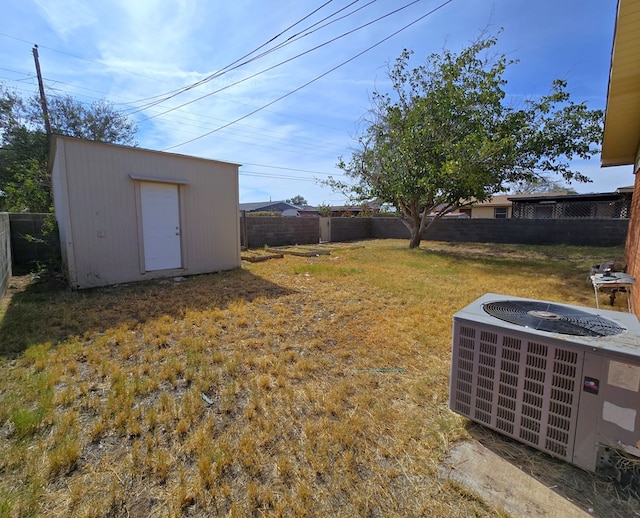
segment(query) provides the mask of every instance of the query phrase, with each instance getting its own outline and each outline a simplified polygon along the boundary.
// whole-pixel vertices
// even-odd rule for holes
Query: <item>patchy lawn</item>
[[[486,433],[447,410],[452,314],[481,295],[489,291],[593,307],[593,291],[585,281],[590,265],[607,258],[620,260],[623,250],[424,242],[422,250],[408,250],[405,240],[365,241],[362,247],[331,248],[331,256],[295,257],[245,264],[242,269],[218,274],[74,292],[44,283],[30,283],[4,299],[0,336],[0,516],[442,516],[504,516],[462,488],[437,476],[438,465],[454,441]],[[608,509],[623,516],[639,507],[634,500],[620,496],[600,502],[593,494],[572,496],[583,508]],[[515,446],[540,467],[556,461],[520,445]],[[564,466],[574,477],[600,484],[588,474]]]

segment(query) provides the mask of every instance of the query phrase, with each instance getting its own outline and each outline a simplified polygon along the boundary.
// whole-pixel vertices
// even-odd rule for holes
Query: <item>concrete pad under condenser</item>
[[[460,484],[481,497],[484,501],[497,508],[501,508],[508,513],[516,517],[581,518],[592,516],[559,495],[476,441],[468,441],[455,446],[443,463],[441,475]]]

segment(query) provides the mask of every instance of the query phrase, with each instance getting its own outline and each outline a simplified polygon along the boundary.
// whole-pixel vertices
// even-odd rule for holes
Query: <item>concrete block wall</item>
[[[434,223],[425,235],[426,239],[438,241],[459,242],[485,242],[527,244],[561,244],[581,246],[621,246],[625,244],[629,221],[621,219],[577,219],[442,219]],[[409,231],[398,218],[372,218],[372,232],[370,237],[378,239],[391,238],[409,239]]]
[[[278,246],[302,244],[317,244],[320,240],[319,218],[315,217],[268,217],[254,216],[246,215],[246,229],[248,241],[242,240],[250,248],[259,248],[265,246]],[[245,226],[241,224],[241,228]]]
[[[372,234],[373,218],[361,218],[355,217],[353,218],[331,218],[331,241],[338,242],[345,242],[371,238]]]
[[[12,275],[11,248],[11,242],[10,219],[8,213],[0,213],[0,299],[4,296],[8,287]]]
[[[626,239],[629,221],[621,219],[577,219],[443,219],[436,221],[424,236],[428,240],[451,242],[486,242],[524,244],[561,244],[581,246],[623,246]],[[246,227],[250,248],[299,244],[314,244],[319,242],[320,218],[299,218],[246,216]],[[341,242],[364,239],[409,238],[409,231],[399,218],[391,217],[382,218],[330,218],[330,241]]]
[[[406,226],[402,222],[401,220],[395,217],[384,217],[382,218],[372,218],[371,234],[369,238],[380,239],[409,239],[410,233]]]

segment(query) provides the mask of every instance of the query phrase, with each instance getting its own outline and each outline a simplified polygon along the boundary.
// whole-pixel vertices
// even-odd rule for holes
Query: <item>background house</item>
[[[569,218],[610,219],[629,219],[633,191],[633,187],[619,189],[615,192],[586,194],[558,194],[554,193],[542,195],[531,195],[519,197],[508,197],[512,203],[512,217],[524,219]]]
[[[512,217],[512,209],[514,201],[531,197],[531,194],[504,194],[502,195],[495,195],[489,200],[471,205],[467,207],[459,209],[458,213],[465,214],[471,218],[507,219]],[[544,197],[561,194],[567,194],[563,191],[560,193],[540,193],[532,196],[540,197]]]
[[[296,216],[319,217],[322,213],[320,207],[306,206],[297,206],[284,201],[270,201],[266,202],[261,202],[239,203],[240,210],[248,214],[253,213],[265,213],[269,212],[275,215],[290,216]],[[364,215],[373,215],[379,213],[382,205],[376,201],[369,201],[359,205],[347,205],[324,207],[323,214],[329,212],[331,217],[348,217]]]
[[[52,176],[55,212],[59,228],[63,268],[71,288],[87,288],[148,279],[204,273],[235,268],[241,265],[238,208],[238,165],[186,156],[58,136],[53,139],[52,156]]]
[[[511,211],[512,203],[509,199],[509,195],[494,195],[491,199],[484,202],[474,204],[471,206],[459,209],[459,213],[468,215],[471,218],[486,218],[505,219],[511,217]]]
[[[489,200],[459,209],[450,215],[461,214],[471,218],[500,219],[514,218],[523,219],[543,219],[580,218],[603,219],[625,219],[629,218],[633,190],[633,186],[620,188],[614,192],[608,193],[580,194],[570,194],[566,191],[544,193],[495,195]]]
[[[640,0],[619,0],[611,62],[601,159],[602,166],[631,165],[630,172],[635,173],[634,189],[640,193],[640,176],[637,174],[640,168],[640,46],[638,38],[640,31]],[[625,257],[628,272],[636,278],[640,280],[640,196],[635,196],[632,201]],[[636,315],[640,315],[640,289],[636,289],[633,294]]]
[[[301,208],[285,201],[271,201],[261,202],[239,203],[239,209],[248,213],[256,213],[260,212],[263,213],[267,212],[276,213],[285,216],[297,216]]]

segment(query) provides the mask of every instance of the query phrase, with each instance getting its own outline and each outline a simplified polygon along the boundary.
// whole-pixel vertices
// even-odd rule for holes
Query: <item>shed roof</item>
[[[54,134],[52,138],[52,151],[50,154],[50,161],[53,160],[55,153],[55,149],[56,141],[60,140],[66,140],[78,142],[83,142],[89,144],[105,146],[110,146],[116,148],[120,148],[124,150],[133,150],[142,152],[167,156],[174,156],[189,159],[201,160],[238,166],[238,168],[241,164],[214,159],[163,151],[155,150],[133,146],[124,145],[92,140],[57,134]]]

